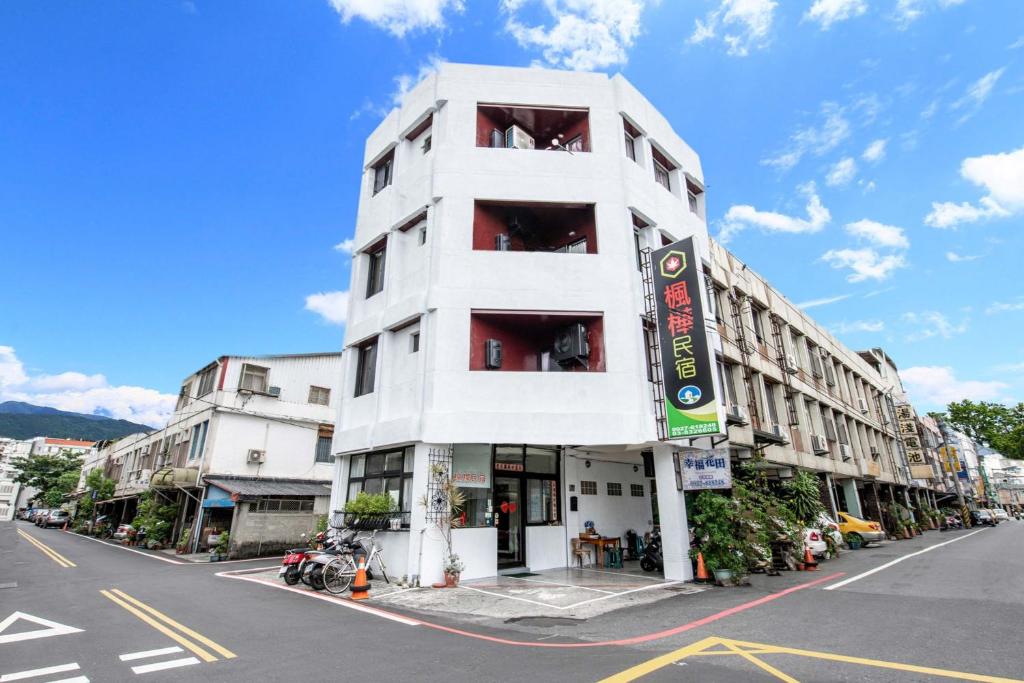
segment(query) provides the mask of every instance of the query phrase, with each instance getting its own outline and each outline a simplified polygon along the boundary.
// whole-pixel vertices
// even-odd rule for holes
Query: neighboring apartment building
[[[684,497],[675,487],[671,445],[658,441],[646,356],[641,251],[693,235],[703,260],[709,259],[700,159],[646,99],[621,76],[446,64],[415,87],[367,139],[364,178],[357,217],[339,426],[336,436],[335,510],[360,491],[389,491],[404,512],[406,531],[390,532],[384,544],[391,569],[428,583],[441,578],[442,546],[419,500],[427,493],[432,464],[448,467],[467,498],[463,526],[452,532],[454,549],[466,563],[465,577],[491,576],[504,566],[537,569],[567,565],[570,542],[589,520],[607,535],[649,531],[655,519],[655,497],[665,544],[666,577],[690,577]]]
[[[832,511],[841,510],[859,517],[881,519],[880,503],[893,502],[917,506],[918,491],[925,483],[912,484],[896,419],[897,404],[909,408],[894,362],[880,349],[853,352],[720,244],[713,241],[709,285],[713,290],[715,320],[722,343],[718,369],[724,390],[719,395],[729,422],[729,446],[741,460],[760,450],[778,478],[791,477],[792,467],[817,472],[822,483],[823,501]],[[907,436],[907,444],[919,449],[915,428],[915,437]]]
[[[31,439],[19,440],[0,437],[0,521],[13,518],[17,510],[28,506],[39,491],[31,487],[23,486],[13,481],[15,474],[10,464],[12,459],[20,457],[33,457],[43,455],[56,455],[62,452],[68,452],[84,459],[95,454],[94,442],[46,437],[35,437]]]
[[[191,549],[204,549],[211,532],[230,531],[232,556],[242,557],[276,550],[295,543],[301,533],[314,529],[316,516],[326,514],[333,461],[331,443],[338,404],[334,383],[341,373],[342,353],[254,356],[222,356],[184,380],[175,411],[164,429],[145,434],[134,434],[105,445],[99,458],[85,465],[82,482],[89,469],[102,466],[106,476],[118,482],[112,499],[101,502],[100,513],[112,515],[114,523],[132,521],[140,494],[151,489],[164,500],[181,506],[173,537],[177,539],[183,528],[192,528]]]

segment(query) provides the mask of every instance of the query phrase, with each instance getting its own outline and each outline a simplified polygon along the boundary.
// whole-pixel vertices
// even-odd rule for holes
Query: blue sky
[[[300,0],[243,4],[219,0],[88,3],[22,1],[0,4],[0,396],[157,423],[168,412],[180,379],[219,355],[320,351],[340,348],[349,255],[334,247],[352,235],[364,139],[410,83],[441,61],[620,71],[645,93],[703,158],[711,232],[853,348],[883,345],[896,360],[919,407],[928,409],[959,398],[1024,400],[1024,284],[1019,276],[1024,236],[1024,4],[1017,0],[740,0]]]

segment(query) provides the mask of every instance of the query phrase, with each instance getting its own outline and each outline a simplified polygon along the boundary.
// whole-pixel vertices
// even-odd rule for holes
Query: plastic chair
[[[610,568],[623,568],[622,549],[619,547],[610,546],[605,548],[605,567]]]

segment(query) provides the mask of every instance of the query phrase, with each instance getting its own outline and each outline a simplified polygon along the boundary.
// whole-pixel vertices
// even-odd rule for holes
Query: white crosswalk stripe
[[[44,676],[57,673],[62,673],[80,670],[78,663],[69,663],[60,665],[53,666],[0,675],[0,683],[6,683]],[[67,680],[81,680],[85,683],[88,679],[80,676],[78,679],[64,679]],[[58,680],[53,683],[60,683]]]
[[[198,659],[194,657],[185,658],[132,667],[132,671],[137,674],[142,674],[174,668],[192,665],[200,663]]]
[[[120,661],[130,661],[169,654],[183,652],[182,648],[175,646],[170,647],[119,655]]]

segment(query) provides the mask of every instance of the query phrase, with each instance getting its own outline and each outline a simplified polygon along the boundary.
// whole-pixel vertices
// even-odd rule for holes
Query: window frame
[[[666,166],[656,159],[653,162],[654,181],[668,191],[672,192],[670,171]]]
[[[411,354],[419,352],[420,348],[420,334],[419,330],[414,332],[410,333],[410,348],[409,353]]]
[[[375,164],[371,168],[373,172],[372,178],[373,182],[373,195],[376,195],[392,184],[393,180],[394,166],[394,150],[392,149],[386,154]]]
[[[379,337],[374,337],[356,347],[358,350],[354,391],[354,398],[374,393],[377,359],[379,348]],[[369,369],[367,358],[372,351],[372,359],[369,363]],[[368,368],[370,373],[367,375]]]
[[[383,291],[385,283],[387,244],[387,239],[383,239],[376,245],[365,252],[368,266],[367,268],[366,289],[365,298],[368,299]]]
[[[270,368],[266,366],[262,366],[250,363],[243,363],[239,378],[238,391],[248,391],[252,393],[266,394],[270,385],[269,380],[269,374]],[[261,389],[256,389],[245,386],[245,381],[247,374],[259,374],[249,372],[254,369],[262,372],[263,385]]]
[[[580,480],[580,495],[598,495],[597,490],[597,480]]]
[[[610,482],[606,482],[606,495],[610,497],[623,497],[623,491],[621,482]]]
[[[307,401],[309,404],[326,406],[330,405],[331,388],[315,385],[310,385],[308,399]],[[318,397],[322,395],[324,397],[324,401],[314,400],[314,396]]]
[[[365,481],[381,479],[381,492],[387,492],[386,484],[389,479],[399,478],[399,510],[403,513],[402,526],[407,529],[409,525],[406,515],[412,512],[413,500],[404,501],[406,490],[406,480],[412,481],[414,466],[407,465],[407,459],[415,459],[415,446],[403,446],[403,447],[357,453],[349,456],[348,478],[345,490],[346,503],[352,498],[351,493],[353,484],[359,484],[359,491],[365,491]],[[383,462],[382,470],[368,475],[367,466],[370,458],[382,458]],[[387,469],[388,455],[403,454],[398,468]],[[362,459],[362,473],[358,476],[353,476],[352,460],[357,457]],[[412,490],[410,485],[410,498],[412,495]]]
[[[210,393],[214,390],[216,379],[216,372],[219,366],[215,363],[200,371],[198,375],[198,382],[196,398],[202,397]]]

